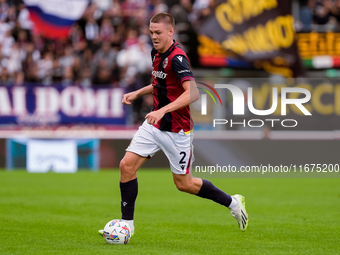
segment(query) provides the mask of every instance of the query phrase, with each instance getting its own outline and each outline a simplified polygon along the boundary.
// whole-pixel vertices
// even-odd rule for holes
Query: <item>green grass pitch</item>
[[[0,172],[0,254],[157,254],[296,254],[340,254],[340,196],[339,179],[210,179],[216,186],[231,194],[239,193],[245,196],[250,220],[249,229],[244,233],[239,230],[236,221],[230,214],[229,210],[208,200],[177,191],[173,183],[170,170],[151,170],[140,170],[138,175],[139,189],[135,214],[135,234],[127,245],[108,245],[97,233],[109,220],[120,217],[119,171],[79,172],[75,174],[30,174],[24,171]]]

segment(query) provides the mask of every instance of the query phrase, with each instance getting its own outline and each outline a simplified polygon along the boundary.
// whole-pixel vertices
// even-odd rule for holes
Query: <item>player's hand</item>
[[[125,94],[124,94],[122,99],[122,103],[126,105],[130,105],[132,101],[136,100],[138,97],[137,93],[133,92]]]
[[[161,108],[160,110],[154,111],[153,111],[149,113],[145,116],[145,119],[147,119],[147,123],[153,125],[153,124],[157,124],[161,119],[164,115],[165,114],[162,110]]]

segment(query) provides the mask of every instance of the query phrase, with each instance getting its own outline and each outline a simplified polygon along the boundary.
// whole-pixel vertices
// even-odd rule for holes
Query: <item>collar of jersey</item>
[[[173,39],[173,43],[170,47],[166,52],[162,53],[159,52],[160,57],[163,58],[169,55],[170,55],[170,54],[174,49],[175,47],[178,43],[174,40]]]

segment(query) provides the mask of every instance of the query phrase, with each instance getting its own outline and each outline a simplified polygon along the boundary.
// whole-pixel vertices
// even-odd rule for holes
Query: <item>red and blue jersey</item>
[[[176,100],[184,91],[182,84],[185,81],[190,80],[194,80],[194,77],[190,68],[188,57],[175,40],[171,47],[166,52],[161,53],[154,49],[151,52],[153,63],[152,75],[153,81],[152,80],[154,105],[153,110],[155,111]],[[187,106],[172,112],[166,113],[158,123],[153,126],[163,131],[175,132],[178,133],[182,128],[184,132],[188,132],[193,129],[193,121],[190,114],[190,107]]]

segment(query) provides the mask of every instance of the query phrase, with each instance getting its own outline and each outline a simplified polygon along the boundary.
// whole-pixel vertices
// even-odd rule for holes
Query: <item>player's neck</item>
[[[171,47],[174,42],[172,38],[170,42],[169,40],[169,42],[166,46],[166,48],[165,46],[162,50],[158,51],[162,54],[166,52],[167,52],[167,50]]]

